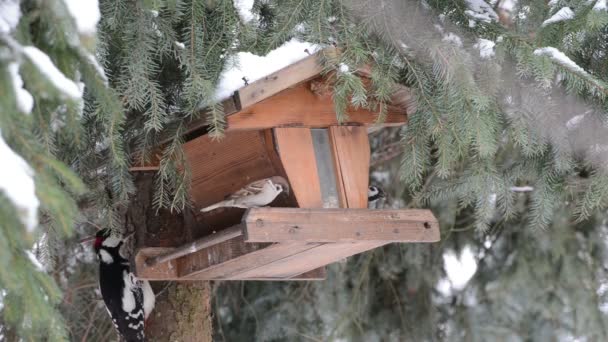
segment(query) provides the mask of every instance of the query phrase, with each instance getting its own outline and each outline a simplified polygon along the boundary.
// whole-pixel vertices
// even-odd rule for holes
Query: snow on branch
[[[35,193],[34,172],[24,159],[13,151],[6,143],[0,133],[0,159],[4,165],[0,169],[0,189],[14,205],[17,209],[17,213],[27,230],[31,232],[35,229],[38,224],[38,213],[39,201]]]
[[[15,62],[11,62],[7,67],[11,78],[16,97],[17,106],[18,110],[25,114],[29,114],[33,108],[34,102],[32,95],[28,91],[23,88],[24,83],[19,73],[19,64]]]
[[[488,23],[498,20],[498,15],[489,4],[482,0],[465,0],[468,9],[464,11],[467,15],[475,19]]]
[[[559,22],[572,19],[574,18],[574,12],[568,7],[563,7],[550,18],[544,21],[541,26],[543,27],[550,24]]]
[[[516,192],[530,192],[534,190],[534,188],[530,186],[514,186],[510,188],[511,191]]]
[[[244,23],[246,23],[254,19],[256,16],[252,11],[253,6],[254,4],[254,0],[235,0],[234,3],[239,15]]]
[[[553,47],[545,47],[534,50],[534,54],[540,56],[547,56],[560,65],[569,69],[575,72],[587,74],[585,70],[579,66],[562,52],[557,49]]]
[[[606,0],[597,0],[593,8],[594,11],[604,11],[608,10],[608,1]]]
[[[96,31],[96,26],[101,17],[99,9],[98,0],[63,0],[70,14],[74,20],[79,33],[87,35],[94,35]]]
[[[479,49],[480,57],[484,59],[492,58],[495,54],[494,48],[495,46],[495,42],[493,41],[481,38],[478,38],[477,43],[473,46],[478,49]]]
[[[302,42],[294,38],[276,49],[270,52],[265,56],[261,56],[255,55],[249,52],[240,52],[231,57],[219,78],[218,84],[215,95],[215,99],[219,101],[232,95],[233,92],[245,85],[244,78],[249,83],[253,82],[309,56],[307,52],[312,53],[316,52],[321,47],[310,43]]]
[[[28,46],[23,48],[24,53],[39,70],[56,88],[69,97],[76,99],[82,98],[82,92],[76,83],[68,78],[55,66],[50,57],[36,47]]]
[[[21,14],[20,9],[20,5],[18,0],[5,0],[0,2],[0,33],[8,33],[12,31],[17,25],[20,19]]]

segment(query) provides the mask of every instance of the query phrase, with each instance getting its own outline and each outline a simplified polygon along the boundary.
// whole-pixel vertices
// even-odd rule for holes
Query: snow
[[[23,47],[23,51],[35,66],[39,69],[41,73],[45,75],[54,86],[69,97],[76,99],[81,99],[82,93],[76,83],[66,77],[52,62],[48,55],[35,47],[31,46]]]
[[[513,12],[515,7],[518,0],[504,0],[500,2],[499,7],[501,9],[509,12]]]
[[[87,35],[93,35],[96,31],[96,26],[101,17],[99,9],[98,0],[63,0],[67,8],[74,20],[77,28],[80,33]]]
[[[447,275],[447,279],[441,279],[437,285],[438,290],[445,295],[449,295],[452,289],[458,291],[464,289],[466,285],[473,276],[477,270],[477,264],[472,249],[467,245],[458,256],[452,251],[448,251],[443,254],[444,266]]]
[[[39,201],[36,195],[35,191],[34,172],[22,157],[18,155],[6,144],[0,133],[0,156],[3,166],[0,170],[0,189],[15,206],[18,214],[27,231],[33,231],[38,224],[38,213]]]
[[[548,56],[555,61],[561,65],[568,68],[573,70],[573,71],[582,73],[586,73],[584,69],[579,66],[562,52],[555,48],[551,47],[545,47],[534,50],[534,54],[540,56]]]
[[[598,0],[595,4],[593,8],[594,11],[599,11],[608,10],[608,1],[606,0]]]
[[[8,33],[12,31],[17,25],[20,19],[21,14],[19,4],[19,0],[4,0],[0,2],[0,33]]]
[[[181,42],[177,41],[175,41],[175,45],[180,49],[184,50],[185,48],[185,44]]]
[[[344,63],[340,63],[339,67],[339,71],[344,74],[349,73],[350,69],[349,66]]]
[[[514,187],[510,187],[510,190],[514,192],[530,192],[534,190],[534,188],[530,186],[512,186]]]
[[[26,254],[32,263],[39,271],[44,272],[46,271],[44,266],[42,264],[36,257],[32,251],[27,250],[26,253]]]
[[[584,114],[580,114],[573,117],[566,123],[566,128],[569,130],[571,130],[577,127],[585,116]]]
[[[91,54],[87,54],[87,57],[89,61],[93,66],[96,70],[106,86],[108,85],[108,79],[105,73],[104,68],[100,65],[95,56]]]
[[[551,0],[548,2],[548,6],[552,8],[556,6],[560,0]]]
[[[493,57],[495,54],[494,48],[495,46],[495,42],[486,39],[480,38],[479,38],[474,46],[476,48],[480,50],[480,57],[486,59]]]
[[[249,52],[240,52],[235,55],[230,57],[226,67],[220,76],[217,89],[216,90],[215,99],[219,101],[232,95],[234,91],[244,86],[243,76],[251,83],[298,61],[309,56],[306,50],[311,53],[315,52],[321,47],[310,43],[302,42],[294,38],[278,48],[270,52],[265,56],[261,56],[255,55]]]
[[[442,40],[446,42],[452,43],[459,47],[462,47],[462,41],[460,37],[451,32],[449,32],[445,35],[444,35]]]
[[[466,3],[469,10],[465,10],[465,14],[466,14],[475,19],[479,20],[483,22],[489,23],[498,19],[498,16],[491,6],[483,0],[465,0]]]
[[[493,193],[489,195],[487,200],[488,202],[491,207],[495,207],[496,206],[497,194],[495,193]]]
[[[250,21],[255,18],[255,16],[252,12],[252,9],[254,4],[254,0],[234,0],[234,4],[242,20],[246,23]]]
[[[18,110],[25,114],[29,114],[33,108],[34,102],[32,95],[28,91],[23,88],[23,81],[19,73],[19,63],[13,62],[8,65],[8,70],[11,76],[12,81],[14,90],[16,95],[17,106]]]
[[[550,18],[544,21],[541,26],[543,27],[550,24],[559,22],[567,20],[574,18],[574,12],[568,7],[563,7]]]

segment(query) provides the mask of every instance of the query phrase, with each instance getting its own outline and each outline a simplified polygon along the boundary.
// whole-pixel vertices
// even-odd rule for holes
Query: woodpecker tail
[[[201,209],[200,211],[203,212],[208,212],[221,207],[230,207],[234,206],[234,200],[230,199],[232,200],[227,200],[221,201],[217,203],[207,207]]]

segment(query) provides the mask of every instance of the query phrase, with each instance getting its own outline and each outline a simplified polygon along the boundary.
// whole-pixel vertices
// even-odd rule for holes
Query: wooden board
[[[191,196],[198,209],[222,200],[227,196],[238,190],[250,182],[279,174],[275,168],[268,154],[264,132],[251,131],[249,132],[228,132],[223,139],[218,141],[207,136],[203,136],[189,142],[184,145],[185,154],[191,167],[192,181]]]
[[[230,279],[235,277],[233,276],[246,270],[267,264],[277,259],[283,258],[314,247],[317,244],[302,244],[298,243],[278,244],[272,244],[274,245],[245,243],[242,237],[223,244],[203,250],[178,261],[178,275],[182,280],[207,279]],[[304,271],[297,274],[304,273]]]
[[[262,267],[250,269],[242,273],[232,276],[236,279],[251,278],[269,278],[288,279],[296,275],[340,260],[345,258],[386,244],[387,242],[369,241],[365,242],[349,243],[350,242],[337,243],[330,243],[324,244],[319,247],[306,250],[294,255],[277,260]]]
[[[370,154],[370,147],[366,128],[362,127],[352,127],[334,126],[329,128],[329,133],[332,144],[333,154],[339,181],[338,186],[343,203],[343,207],[352,208],[366,208],[369,176]]]
[[[275,145],[299,207],[322,207],[322,203],[320,185],[317,170],[317,166],[314,151],[312,138],[310,130],[305,128],[279,128],[274,129]]]
[[[135,262],[135,273],[139,279],[144,279],[152,281],[190,281],[190,278],[181,278],[177,273],[177,260],[173,260],[168,262],[149,267],[145,265],[145,258],[166,253],[171,248],[155,248],[143,248],[136,253]],[[323,280],[326,276],[326,272],[324,266],[301,274],[292,276],[287,280],[300,280],[304,281],[319,280]],[[232,280],[252,280],[267,281],[286,280],[288,279],[274,277],[234,278],[233,276]],[[219,278],[209,278],[204,280],[220,280],[227,279],[220,274]]]
[[[320,267],[310,271],[289,277],[290,278],[278,277],[254,277],[244,278],[238,277],[232,278],[229,280],[245,280],[250,281],[254,280],[263,281],[309,281],[324,280],[326,277],[326,271],[325,267]]]
[[[176,260],[169,261],[164,263],[158,264],[152,267],[145,266],[145,261],[149,258],[164,254],[174,249],[171,248],[153,247],[148,247],[146,248],[141,248],[136,252],[134,260],[135,267],[134,268],[136,276],[141,279],[154,280],[161,280],[176,279],[178,278],[177,269],[177,264]]]
[[[381,209],[377,210],[361,209],[340,209],[274,208],[250,208],[244,218],[246,242],[282,242],[291,241],[314,242],[346,242],[369,241],[402,242],[434,242],[439,241],[439,226],[438,222],[430,210],[414,209]]]
[[[301,60],[284,68],[265,77],[239,89],[238,94],[242,108],[246,108],[274,95],[292,86],[310,79],[319,75],[322,71],[322,67],[319,53]]]
[[[227,131],[238,130],[253,130],[277,127],[298,127],[321,128],[340,124],[337,120],[333,101],[331,97],[318,97],[311,91],[309,82],[305,82],[292,88],[286,89],[272,97],[243,109],[226,117]],[[348,108],[349,119],[341,124],[348,125],[374,125],[378,114],[362,108],[357,109]],[[403,110],[389,110],[383,126],[397,126],[405,124],[407,120],[407,113]]]

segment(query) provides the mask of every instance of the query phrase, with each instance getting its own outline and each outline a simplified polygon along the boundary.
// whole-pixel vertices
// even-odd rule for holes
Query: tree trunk
[[[148,342],[164,342],[168,341],[191,342],[208,342],[212,341],[212,329],[210,297],[211,292],[209,282],[196,281],[196,282],[163,283],[170,286],[156,298],[157,301],[155,309],[149,317],[146,326],[146,334]]]
[[[210,286],[208,282],[194,281],[192,282],[152,282],[151,284],[157,296],[155,307],[146,323],[146,339],[151,342],[157,341],[202,342],[212,341],[212,317],[210,301]],[[197,229],[197,223],[193,213],[187,209],[180,213],[173,213],[167,210],[157,211],[152,205],[154,178],[153,173],[140,172],[135,177],[135,183],[137,190],[131,201],[125,217],[128,232],[135,232],[135,249],[142,247],[176,247],[194,239],[199,233]]]

